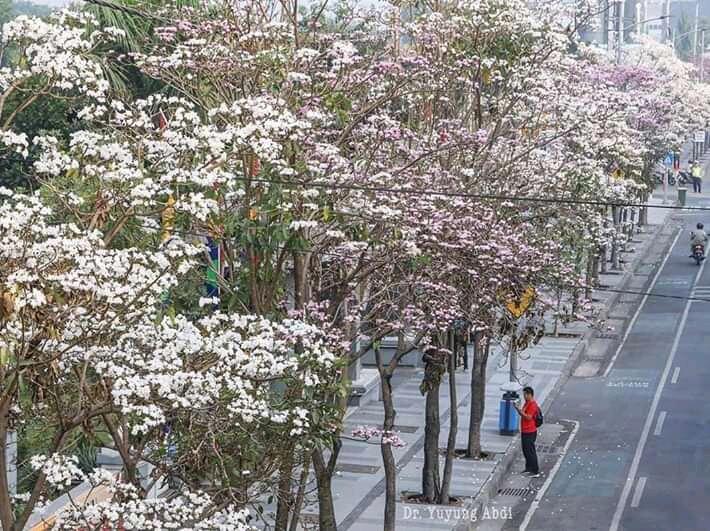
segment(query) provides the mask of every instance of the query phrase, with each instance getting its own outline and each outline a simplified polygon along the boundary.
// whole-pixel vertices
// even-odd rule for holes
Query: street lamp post
[[[622,6],[623,2],[618,2],[618,12],[617,23],[618,29],[614,31],[618,33],[616,41],[615,59],[617,64],[621,64],[621,56],[623,41],[623,35],[626,31],[649,22],[660,20],[664,20],[669,17],[665,15],[648,19],[642,20],[623,28]],[[609,47],[609,52],[611,51],[611,47]]]
[[[700,0],[695,0],[695,28],[693,28],[693,57],[698,51],[698,20],[700,17]]]
[[[617,33],[616,46],[617,44],[616,53],[616,63],[617,65],[621,63],[621,56],[623,41],[624,32],[623,23],[623,14],[624,0],[617,0],[616,4],[617,8]]]
[[[700,56],[699,77],[701,84],[704,79],[704,63],[705,41],[705,28],[701,32],[701,48],[699,58]]]

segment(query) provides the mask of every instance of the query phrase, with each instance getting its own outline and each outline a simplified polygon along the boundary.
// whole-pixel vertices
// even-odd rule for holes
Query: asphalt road
[[[571,378],[553,404],[548,417],[578,420],[579,428],[552,481],[527,525],[528,531],[611,530],[710,531],[710,405],[707,399],[710,386],[710,302],[692,302],[686,300],[648,297],[607,375],[588,378]],[[702,216],[682,215],[681,220],[685,225],[651,288],[653,292],[681,297],[696,296],[710,299],[710,267],[698,267],[689,257],[688,232]]]

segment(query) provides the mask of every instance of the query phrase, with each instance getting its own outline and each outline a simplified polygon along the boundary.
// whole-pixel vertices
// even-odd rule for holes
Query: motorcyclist
[[[704,225],[701,223],[697,223],[696,230],[691,233],[691,245],[690,243],[691,251],[691,258],[693,255],[693,248],[697,245],[702,245],[704,256],[708,240],[708,236],[704,230]]]

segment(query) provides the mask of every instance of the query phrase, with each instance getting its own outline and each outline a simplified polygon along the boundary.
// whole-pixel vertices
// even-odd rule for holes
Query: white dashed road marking
[[[671,380],[671,384],[676,384],[678,380],[680,369],[680,367],[676,367],[674,370]]]
[[[654,435],[658,436],[661,435],[662,430],[664,421],[665,421],[666,415],[666,411],[662,411],[659,415],[654,432]]]
[[[646,477],[640,477],[637,483],[636,490],[635,490],[633,498],[631,502],[631,507],[636,509],[639,505],[647,479]]]

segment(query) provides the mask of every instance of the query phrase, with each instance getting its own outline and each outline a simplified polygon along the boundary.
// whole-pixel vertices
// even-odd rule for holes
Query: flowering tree
[[[0,249],[4,266],[0,280],[4,308],[0,322],[3,384],[1,399],[3,411],[0,436],[5,442],[8,430],[21,427],[24,418],[41,418],[53,441],[46,460],[32,458],[39,473],[30,496],[17,505],[10,500],[4,473],[0,490],[3,528],[22,527],[41,499],[67,485],[55,480],[65,460],[58,457],[70,447],[76,431],[106,430],[125,465],[124,481],[143,492],[148,483],[176,477],[188,492],[202,491],[201,510],[217,514],[226,503],[244,510],[267,489],[280,458],[279,445],[288,440],[308,451],[309,445],[336,429],[329,404],[322,399],[337,392],[336,361],[339,346],[336,333],[326,334],[320,327],[291,319],[276,323],[255,316],[214,313],[195,322],[168,311],[166,297],[178,284],[178,277],[187,274],[199,249],[175,239],[156,252],[106,249],[98,234],[83,233],[74,225],[51,223],[52,213],[35,197],[9,194],[1,205],[3,236]],[[141,462],[153,463],[155,473],[149,478],[139,477],[136,466]],[[172,447],[169,464],[164,459],[167,446]],[[151,501],[145,511],[158,511]],[[203,507],[208,495],[212,509]]]
[[[8,235],[0,244],[9,267],[0,273],[3,298],[4,426],[32,414],[56,434],[47,455],[34,461],[38,479],[21,509],[13,512],[9,494],[0,492],[2,527],[23,526],[42,496],[59,494],[72,477],[110,488],[109,500],[77,506],[56,523],[69,529],[81,520],[94,527],[152,521],[193,528],[240,527],[261,514],[268,495],[276,495],[275,529],[297,527],[311,465],[317,475],[320,528],[337,528],[330,485],[338,455],[348,366],[371,349],[375,352],[384,401],[383,425],[358,429],[360,438],[379,437],[387,480],[386,529],[394,528],[396,491],[393,374],[403,357],[418,349],[425,355],[426,432],[422,495],[428,502],[449,503],[459,406],[454,391],[443,475],[439,473],[439,387],[446,380],[455,392],[453,330],[475,328],[488,340],[515,335],[503,304],[533,286],[540,292],[570,292],[575,301],[607,237],[607,203],[624,204],[645,193],[644,169],[678,134],[657,132],[674,112],[686,117],[694,107],[657,84],[668,75],[662,66],[622,67],[608,65],[582,47],[569,54],[574,29],[556,27],[556,2],[533,10],[524,2],[436,3],[406,19],[398,5],[373,14],[355,8],[333,15],[324,8],[306,15],[266,1],[153,7],[154,26],[130,52],[113,57],[108,40],[122,34],[82,15],[62,14],[45,23],[25,18],[5,28],[3,42],[19,50],[22,60],[0,72],[2,145],[24,157],[36,149],[33,175],[41,185],[41,196],[6,195],[2,203]],[[28,101],[51,94],[76,100],[78,125],[65,137],[47,134],[30,139],[11,128],[23,104],[3,112],[1,101],[20,95]],[[124,469],[123,481],[80,473],[63,455],[77,432],[98,433],[119,453]],[[111,89],[100,66],[108,56],[136,69],[162,91],[140,97]],[[484,393],[479,393],[472,414],[468,453],[479,455]],[[145,497],[165,479],[179,495],[171,506]],[[388,335],[400,339],[396,356],[385,364],[378,347]],[[220,297],[204,296],[204,271],[211,266]],[[472,389],[485,388],[485,356],[472,372]],[[19,391],[21,381],[31,381],[34,406]],[[204,243],[220,248],[221,262],[214,266]],[[179,506],[185,510],[168,523],[160,513]],[[152,477],[140,476],[140,463],[152,465]]]

